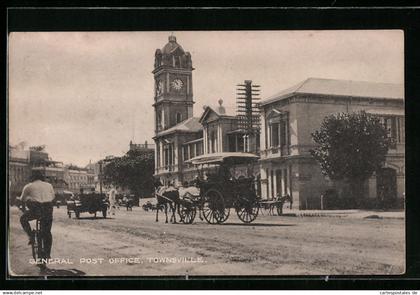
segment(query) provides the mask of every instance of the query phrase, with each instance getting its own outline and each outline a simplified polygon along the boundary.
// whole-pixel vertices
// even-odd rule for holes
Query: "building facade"
[[[62,162],[52,160],[49,155],[45,150],[36,148],[30,148],[29,152],[30,154],[30,161],[31,171],[40,171],[44,176],[46,181],[52,184],[56,193],[59,193],[68,188],[68,184],[65,179],[65,168]]]
[[[246,137],[244,131],[239,128],[239,118],[234,115],[228,115],[223,105],[223,100],[219,99],[217,107],[206,106],[200,117],[193,117],[193,94],[192,71],[194,70],[190,53],[185,51],[177,42],[175,36],[169,36],[169,42],[161,49],[157,49],[155,55],[155,67],[153,71],[155,82],[155,95],[154,99],[155,119],[155,177],[160,179],[165,184],[172,183],[179,186],[184,182],[193,180],[198,174],[197,170],[185,161],[203,154],[244,151],[257,153],[259,149],[259,141],[257,136]],[[259,168],[255,172],[259,175]]]
[[[322,207],[321,195],[331,188],[339,190],[345,189],[332,182],[321,173],[320,165],[310,156],[310,150],[315,147],[311,134],[320,127],[325,117],[333,113],[365,111],[380,116],[389,133],[393,143],[390,147],[384,167],[365,184],[366,197],[382,199],[395,197],[402,198],[405,190],[405,170],[404,94],[403,85],[310,78],[261,102],[260,106],[262,114],[262,126],[260,142],[261,148],[261,179],[262,197],[272,199],[278,194],[283,195],[288,194],[292,196],[294,204],[301,209],[318,209]]]
[[[259,166],[255,170],[254,175],[259,181],[259,195],[265,199],[272,199],[279,195],[291,195],[296,208],[303,209],[319,209],[324,207],[322,197],[329,190],[336,190],[341,195],[349,195],[345,184],[331,181],[321,173],[320,166],[310,154],[310,150],[316,147],[311,134],[320,127],[325,117],[335,113],[364,111],[380,116],[389,133],[393,143],[389,150],[384,167],[370,178],[363,187],[366,197],[372,199],[403,198],[405,187],[405,168],[404,93],[402,85],[325,79],[310,78],[259,103],[261,115],[261,128],[251,137],[242,129],[238,115],[228,115],[220,99],[217,107],[206,106],[200,117],[193,117],[192,68],[191,55],[183,50],[174,36],[169,36],[169,42],[161,49],[156,50],[154,75],[155,81],[155,95],[154,99],[155,117],[155,176],[165,184],[172,183],[180,186],[183,182],[193,180],[198,174],[197,169],[185,161],[200,155],[227,152],[251,152],[260,156]]]
[[[155,144],[155,176],[161,178],[164,183],[183,181],[182,160],[182,144],[188,142],[193,141],[202,137],[202,131],[198,122],[198,119],[193,117],[193,99],[192,76],[193,67],[190,53],[185,51],[177,42],[175,36],[169,36],[169,41],[162,49],[157,49],[155,53],[155,61],[153,70],[155,85],[154,99],[155,119],[155,134],[154,138]]]
[[[65,169],[62,162],[54,161],[50,159],[48,153],[37,148],[31,148],[27,151],[22,147],[9,147],[9,192],[12,204],[14,202],[16,197],[20,195],[24,186],[30,182],[33,171],[40,171],[44,176],[46,180],[52,184],[56,193],[58,193],[68,188],[68,184],[65,179]]]

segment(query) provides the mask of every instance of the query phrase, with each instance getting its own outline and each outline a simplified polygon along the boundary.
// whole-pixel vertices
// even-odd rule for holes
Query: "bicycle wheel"
[[[32,249],[32,255],[34,259],[35,260],[36,260],[41,257],[39,257],[39,246],[38,242],[39,238],[39,233],[35,230],[32,231],[33,236],[33,240],[31,245]]]

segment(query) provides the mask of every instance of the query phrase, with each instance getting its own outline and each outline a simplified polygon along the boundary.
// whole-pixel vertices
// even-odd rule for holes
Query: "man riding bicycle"
[[[45,258],[46,259],[51,258],[50,255],[52,243],[52,237],[51,230],[53,218],[53,201],[55,197],[55,193],[51,183],[45,182],[45,178],[41,171],[34,170],[32,174],[32,182],[28,184],[23,188],[21,196],[18,198],[22,203],[23,208],[27,207],[20,219],[22,227],[28,236],[30,245],[35,241],[29,221],[36,219],[40,219],[40,236],[44,242],[44,251],[41,258]]]

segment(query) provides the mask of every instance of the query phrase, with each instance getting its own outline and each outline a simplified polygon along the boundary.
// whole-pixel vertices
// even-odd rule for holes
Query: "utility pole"
[[[102,172],[103,167],[102,164],[103,166],[103,162],[101,159],[99,162],[99,176],[98,174],[99,178],[100,192],[101,196],[102,194],[102,175],[103,177]]]
[[[260,85],[253,85],[251,80],[245,80],[243,84],[237,84],[237,116],[239,119],[239,129],[242,129],[244,133],[243,137],[244,141],[244,152],[251,152],[251,143],[250,141],[252,137],[256,141],[256,136],[260,131],[260,114],[259,110],[258,103],[260,92]]]

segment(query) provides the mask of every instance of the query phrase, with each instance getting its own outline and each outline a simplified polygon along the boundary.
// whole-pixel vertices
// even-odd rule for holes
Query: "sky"
[[[14,145],[24,141],[29,146],[46,144],[46,150],[54,160],[83,166],[109,155],[120,156],[128,150],[130,139],[137,143],[153,142],[154,130],[154,110],[152,106],[154,91],[153,67],[155,50],[164,46],[168,41],[168,36],[173,34],[184,50],[191,53],[193,65],[194,116],[200,116],[204,105],[216,105],[221,98],[228,113],[235,113],[236,85],[244,80],[251,80],[261,86],[261,95],[263,99],[311,77],[404,84],[404,33],[398,30],[347,31],[205,31],[141,32],[13,32],[8,37],[8,110],[9,144]]]

